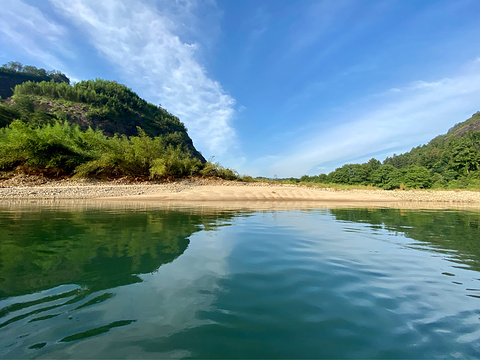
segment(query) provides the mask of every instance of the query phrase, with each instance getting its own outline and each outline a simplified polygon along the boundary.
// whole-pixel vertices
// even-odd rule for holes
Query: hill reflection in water
[[[172,261],[183,253],[189,244],[189,236],[198,231],[214,226],[219,219],[228,219],[232,215],[178,211],[170,211],[161,209],[145,211],[141,210],[126,211],[93,209],[61,209],[37,207],[10,211],[0,211],[0,221],[2,228],[0,247],[0,298],[22,295],[56,287],[65,284],[76,284],[93,292],[141,281],[138,275],[155,271],[162,265]]]

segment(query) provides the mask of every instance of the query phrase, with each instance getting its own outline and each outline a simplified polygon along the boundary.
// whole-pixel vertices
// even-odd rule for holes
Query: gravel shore
[[[302,186],[261,183],[246,183],[230,181],[205,179],[185,179],[173,182],[160,183],[152,182],[129,182],[125,180],[119,180],[108,182],[93,180],[75,180],[69,179],[53,181],[45,178],[25,175],[20,175],[8,179],[0,180],[0,200],[45,199],[113,199],[134,200],[182,201],[193,200],[202,201],[213,200],[236,201],[248,200],[271,201],[295,200],[368,202],[405,202],[449,204],[466,204],[480,208],[480,192],[468,191],[437,191],[415,190],[404,191],[366,190],[362,189],[342,190],[327,188],[319,188]]]
[[[5,180],[0,180],[0,199],[87,199],[117,197],[123,197],[163,193],[175,193],[202,184],[202,180],[184,180],[172,182],[156,183],[158,182],[134,182],[125,180],[103,181],[93,179],[77,180],[71,179],[55,180],[34,176],[21,175]]]

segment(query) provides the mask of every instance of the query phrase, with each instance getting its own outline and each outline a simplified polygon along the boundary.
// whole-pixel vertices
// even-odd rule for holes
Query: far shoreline
[[[40,180],[27,177],[26,181],[11,182],[4,180],[0,181],[0,205],[8,206],[17,203],[44,203],[61,202],[65,204],[77,200],[107,204],[114,206],[124,203],[142,203],[146,206],[213,208],[235,209],[239,208],[260,209],[328,208],[353,207],[363,208],[367,207],[384,208],[415,209],[480,209],[480,192],[464,190],[393,190],[371,189],[341,189],[289,184],[275,184],[264,182],[243,182],[214,179],[191,178],[168,182],[128,182],[124,180],[110,181],[80,180]]]

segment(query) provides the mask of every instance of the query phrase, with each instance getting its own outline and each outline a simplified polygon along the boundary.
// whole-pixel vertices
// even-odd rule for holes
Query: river
[[[480,356],[480,212],[459,210],[410,210],[367,208],[268,211],[207,209],[168,209],[152,206],[67,206],[55,205],[3,206],[0,210],[0,358],[302,358],[475,358]]]

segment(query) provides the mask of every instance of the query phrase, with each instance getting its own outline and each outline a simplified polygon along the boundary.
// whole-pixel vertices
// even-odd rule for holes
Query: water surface
[[[426,211],[383,209],[343,209],[296,211],[236,211],[146,208],[44,207],[15,207],[0,209],[0,358],[446,358],[475,358],[480,356],[480,279],[479,212],[461,211]]]

